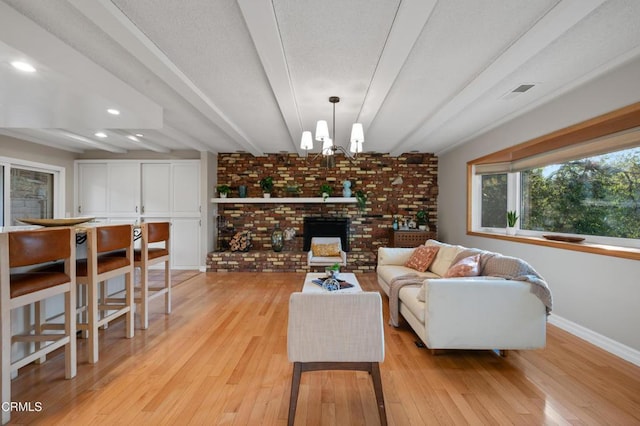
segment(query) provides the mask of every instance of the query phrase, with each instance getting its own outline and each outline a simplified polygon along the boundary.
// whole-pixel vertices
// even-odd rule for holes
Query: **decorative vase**
[[[247,194],[247,187],[244,185],[239,185],[238,188],[239,197],[242,198],[246,198]]]
[[[271,241],[272,249],[276,252],[280,252],[283,250],[284,246],[284,235],[282,230],[280,229],[278,224],[276,224],[276,226],[271,236]]]
[[[271,196],[271,194],[269,193],[263,193],[263,197],[266,198],[270,198]]]
[[[344,196],[346,198],[351,197],[352,193],[351,188],[351,183],[349,180],[345,180],[343,183],[343,198]]]
[[[509,227],[509,225],[506,229],[506,234],[509,236],[515,236],[516,234],[516,228],[514,227]]]
[[[220,193],[220,198],[227,198],[227,193]]]

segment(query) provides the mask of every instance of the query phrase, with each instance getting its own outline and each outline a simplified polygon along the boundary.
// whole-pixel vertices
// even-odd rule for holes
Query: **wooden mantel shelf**
[[[212,198],[210,203],[225,204],[257,204],[261,203],[280,204],[296,204],[319,203],[331,204],[342,203],[356,203],[356,197],[328,197],[326,200],[321,197],[286,197],[278,198],[248,197],[246,198]]]

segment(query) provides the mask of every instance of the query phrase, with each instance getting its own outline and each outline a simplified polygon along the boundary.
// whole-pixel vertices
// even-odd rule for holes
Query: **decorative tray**
[[[19,221],[27,224],[45,226],[45,227],[66,226],[71,226],[91,221],[95,219],[94,217],[77,217],[73,218],[48,219],[34,218],[26,218],[18,219]]]
[[[585,240],[585,238],[581,237],[566,236],[560,235],[547,234],[542,237],[548,240],[567,242],[577,243]]]

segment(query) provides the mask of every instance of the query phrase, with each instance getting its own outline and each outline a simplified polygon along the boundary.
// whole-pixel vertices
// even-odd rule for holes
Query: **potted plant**
[[[338,275],[340,271],[340,264],[338,263],[334,263],[334,264],[325,268],[325,274],[327,277],[331,277],[335,279],[337,279]]]
[[[329,184],[325,183],[321,185],[320,190],[322,196],[324,201],[326,201],[327,198],[330,197],[333,191],[333,189]]]
[[[274,186],[273,179],[271,176],[267,176],[259,181],[259,184],[263,192],[264,199],[265,198],[270,198],[273,187]]]
[[[357,190],[355,193],[356,200],[357,204],[358,207],[361,212],[365,209],[366,205],[367,197],[365,193],[361,190]]]
[[[516,228],[515,228],[517,221],[519,217],[516,211],[510,210],[512,211],[508,211],[506,215],[507,219],[507,227],[506,231],[507,235],[512,235],[512,236],[516,234]]]
[[[222,185],[218,185],[217,188],[216,188],[220,196],[220,198],[227,198],[227,195],[230,193],[231,189],[229,185],[223,184]]]
[[[428,230],[428,214],[426,210],[420,210],[416,212],[416,219],[418,226],[419,230]]]

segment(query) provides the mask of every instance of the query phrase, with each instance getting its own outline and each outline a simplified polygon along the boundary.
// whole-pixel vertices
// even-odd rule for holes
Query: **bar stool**
[[[134,334],[133,312],[134,306],[133,281],[133,225],[124,225],[100,226],[92,228],[87,228],[87,259],[77,260],[77,284],[86,286],[86,298],[81,309],[86,308],[86,322],[79,322],[77,328],[87,332],[89,352],[88,362],[94,364],[99,360],[98,337],[98,328],[125,314],[125,332],[126,338],[132,338]],[[106,289],[103,293],[99,287],[107,285],[107,280],[114,278],[124,274],[125,284],[125,296],[119,303],[99,296],[106,293]],[[122,253],[114,256],[114,252]]]
[[[139,314],[142,329],[148,329],[149,305],[149,301],[163,295],[165,300],[165,314],[171,314],[171,282],[170,259],[170,222],[146,222],[141,225],[141,249],[135,249],[134,254],[134,266],[141,269],[140,292],[140,296],[136,297],[135,301],[139,308]],[[160,287],[150,287],[148,276],[150,266],[164,262],[164,285]],[[151,247],[150,245],[156,243],[164,243],[164,247]]]
[[[5,405],[11,401],[11,373],[34,361],[45,361],[47,354],[63,346],[65,347],[65,378],[70,379],[76,376],[76,325],[75,318],[76,294],[75,232],[70,228],[57,228],[28,231],[18,231],[0,234],[0,285],[1,361],[2,425],[10,421],[10,410],[5,410]],[[27,330],[24,334],[12,335],[12,310],[32,304],[35,310],[33,332]],[[64,323],[50,323],[44,316],[44,300],[64,294]],[[18,360],[11,361],[12,344],[17,342],[35,342],[35,350]],[[64,260],[63,272],[52,271],[48,272],[26,267],[41,266],[44,262]]]

